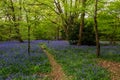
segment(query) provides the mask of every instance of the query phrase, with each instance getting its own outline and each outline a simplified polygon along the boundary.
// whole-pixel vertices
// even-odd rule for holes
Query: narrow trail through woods
[[[57,63],[55,59],[54,60],[54,56],[47,51],[47,50],[42,47],[41,46],[42,49],[48,57],[49,60],[52,67],[52,70],[50,74],[50,77],[52,77],[52,80],[70,80],[70,78],[69,77],[65,75],[64,71],[62,69],[61,65]],[[120,63],[118,62],[109,61],[101,59],[98,59],[99,64],[98,62],[98,64],[102,67],[105,68],[112,73],[111,74],[111,76],[110,74],[111,80],[120,80]]]
[[[54,56],[48,52],[48,51],[41,47],[42,49],[48,57],[49,60],[52,67],[52,73],[51,71],[50,75],[52,78],[52,80],[71,80],[67,78],[69,77],[67,77],[62,69],[60,64],[58,64],[54,58]]]
[[[109,61],[101,59],[99,59],[99,65],[103,67],[104,68],[109,69],[107,70],[111,72],[110,78],[111,76],[111,80],[120,80],[120,63],[118,62]]]

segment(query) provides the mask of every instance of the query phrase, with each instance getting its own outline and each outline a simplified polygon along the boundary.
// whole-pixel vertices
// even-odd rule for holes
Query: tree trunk
[[[58,25],[56,32],[57,33],[56,38],[58,41],[60,37],[60,36],[59,32],[60,28]]]
[[[31,46],[31,42],[29,41],[31,41],[30,37],[30,35],[31,37],[30,32],[31,29],[29,24],[28,15],[26,11],[26,17],[28,29],[28,54],[30,57],[31,53],[30,54]]]
[[[15,29],[15,31],[17,35],[17,39],[21,42],[23,42],[22,38],[21,37],[20,31],[18,27],[19,25],[17,22],[16,15],[15,14],[15,10],[14,5],[12,0],[10,0],[11,5],[11,9],[13,13],[12,14],[12,19],[14,23],[13,22]]]
[[[31,41],[30,36],[31,38],[30,32],[31,28],[29,22],[28,12],[25,7],[23,7],[26,13],[25,17],[26,15],[26,19],[28,30],[28,55],[31,56],[30,49],[31,51]]]
[[[31,31],[30,26],[28,23],[28,55],[30,56],[31,44],[30,39],[31,41],[30,36],[31,36],[30,33],[30,29]]]
[[[85,11],[84,7],[85,9],[85,4],[86,0],[82,0],[82,7],[81,20],[79,32],[78,43],[77,44],[79,47],[82,43],[82,38],[84,25],[84,19],[85,15]]]
[[[100,55],[100,46],[98,33],[98,29],[97,26],[98,28],[97,19],[97,8],[98,0],[95,0],[95,5],[94,18],[94,27],[95,31],[96,43],[96,49],[97,47],[96,54],[98,58]]]

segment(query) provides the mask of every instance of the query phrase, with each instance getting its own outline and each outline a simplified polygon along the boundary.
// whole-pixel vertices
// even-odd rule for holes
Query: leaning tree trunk
[[[95,5],[94,18],[94,27],[95,31],[96,43],[96,49],[97,47],[96,54],[98,58],[100,55],[100,46],[98,33],[98,29],[97,26],[98,28],[97,19],[97,10],[98,0],[95,0]]]
[[[84,7],[85,9],[85,4],[86,0],[82,0],[82,7],[81,20],[80,28],[79,33],[78,42],[77,44],[79,47],[82,43],[82,38],[84,25],[84,19],[85,15],[85,11]]]

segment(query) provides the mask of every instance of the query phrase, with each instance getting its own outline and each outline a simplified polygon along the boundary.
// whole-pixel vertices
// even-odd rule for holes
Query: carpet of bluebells
[[[46,42],[46,44],[50,49],[59,50],[59,51],[62,50],[70,50],[70,47],[73,51],[75,49],[79,49],[78,53],[79,51],[85,53],[96,54],[96,47],[94,46],[90,46],[84,45],[86,46],[82,46],[68,45],[70,44],[66,41],[48,41],[50,42]],[[102,42],[101,45],[101,50],[100,48],[101,54],[100,58],[107,59],[113,61],[120,62],[120,41],[118,44],[114,45],[109,45],[109,43],[107,42]]]
[[[42,79],[46,77],[44,76],[37,75],[40,73],[41,74],[46,74],[50,72],[51,68],[51,67],[47,58],[47,57],[42,51],[39,46],[39,43],[42,41],[31,41],[31,56],[29,56],[27,50],[28,52],[27,47],[27,41],[23,42],[25,43],[20,43],[16,41],[9,41],[7,42],[0,42],[0,80],[36,80],[38,78],[42,80]]]
[[[47,46],[51,54],[52,53],[54,55],[57,61],[57,62],[61,64],[64,70],[68,76],[71,76],[72,80],[110,80],[110,75],[109,77],[110,73],[107,70],[97,65],[96,57],[95,52],[96,54],[96,47],[94,46],[77,46],[69,45],[69,43],[65,41],[51,41],[51,43],[50,41],[48,45],[47,43]],[[109,45],[105,46],[101,45],[101,56],[100,58],[116,61],[119,61],[120,63],[120,57],[119,59],[120,55],[120,47],[119,45],[113,46],[114,45]]]
[[[0,42],[0,80],[38,80],[36,79],[45,80],[49,80],[45,77],[47,76],[40,76],[39,73],[42,74],[46,74],[50,72],[51,71],[51,67],[47,57],[44,52],[40,49],[40,44],[46,44],[51,54],[52,53],[55,57],[55,58],[62,66],[65,72],[68,76],[71,76],[72,80],[110,80],[109,77],[109,72],[97,65],[95,59],[96,61],[96,54],[95,56],[96,48],[95,46],[82,46],[68,45],[70,44],[66,41],[57,41],[39,40],[34,40],[36,41],[31,41],[31,56],[28,55],[27,50],[27,41],[23,42],[25,43],[20,43],[16,41],[14,41]],[[101,46],[101,58],[110,60],[119,61],[120,63],[120,46],[118,45],[116,46],[108,45],[106,46]]]

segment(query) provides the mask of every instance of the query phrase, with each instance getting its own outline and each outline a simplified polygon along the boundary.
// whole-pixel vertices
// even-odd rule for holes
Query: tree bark
[[[31,42],[30,35],[31,37],[30,32],[31,29],[29,23],[28,26],[28,55],[30,56],[31,44],[31,43],[30,40]]]
[[[84,19],[85,15],[85,11],[84,7],[85,9],[85,4],[86,0],[82,0],[82,7],[81,20],[79,32],[78,43],[77,44],[78,46],[82,45],[82,38],[84,25]]]
[[[96,43],[96,50],[97,48],[96,53],[97,57],[101,56],[100,55],[100,45],[99,40],[98,29],[97,16],[97,10],[98,0],[95,0],[95,5],[94,18],[94,27],[95,31]]]
[[[60,28],[58,25],[56,32],[57,30],[56,34],[57,32],[56,39],[59,40],[60,36],[59,32]]]
[[[31,37],[30,32],[31,28],[29,24],[29,21],[27,11],[26,13],[26,17],[28,29],[28,54],[30,57],[31,53],[30,54],[31,47],[31,43],[30,40],[31,42],[30,35]]]
[[[26,11],[25,17],[26,15],[26,19],[28,30],[28,35],[27,33],[28,37],[28,55],[31,56],[30,49],[31,51],[31,41],[30,36],[31,38],[30,32],[31,28],[29,23],[29,19],[28,12],[30,11],[26,10],[25,6],[23,6],[25,13]]]
[[[15,10],[14,5],[12,0],[10,0],[11,5],[11,9],[13,13],[12,14],[13,19],[12,17],[12,19],[14,23],[13,22],[15,29],[15,33],[16,31],[17,36],[16,36],[19,41],[20,42],[24,42],[21,37],[20,31],[18,27],[19,25],[17,22],[16,15],[15,14]]]

